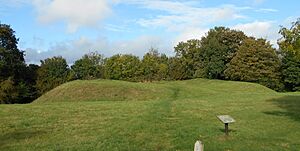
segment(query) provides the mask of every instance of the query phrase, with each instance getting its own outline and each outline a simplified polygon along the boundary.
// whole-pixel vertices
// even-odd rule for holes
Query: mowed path
[[[36,103],[25,105],[0,105],[0,150],[193,150],[193,146],[196,140],[203,140],[206,150],[298,150],[300,146],[300,95],[292,93],[288,94],[281,94],[268,90],[256,85],[223,81],[205,80],[196,80],[173,82],[164,82],[151,85],[153,89],[150,99],[130,101],[125,99],[121,101],[91,101]],[[216,115],[228,114],[235,118],[237,122],[229,126],[231,130],[229,138],[224,136],[224,125],[217,120]]]

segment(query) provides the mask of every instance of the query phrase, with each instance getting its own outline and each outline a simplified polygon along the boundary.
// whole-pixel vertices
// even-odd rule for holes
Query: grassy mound
[[[250,83],[215,80],[196,79],[194,80],[150,83],[136,83],[104,80],[86,81],[75,81],[59,86],[41,97],[32,104],[18,105],[0,105],[0,150],[6,151],[25,150],[126,150],[138,151],[143,150],[176,150],[180,151],[193,150],[195,140],[201,140],[205,146],[205,150],[211,151],[235,150],[239,151],[282,150],[300,150],[300,93],[278,93],[257,84]],[[224,125],[215,116],[229,114],[237,121],[229,125],[230,133],[227,138],[224,134]]]
[[[171,98],[177,90],[185,94],[181,97],[193,97],[197,96],[202,97],[208,95],[216,95],[226,93],[234,94],[238,94],[238,95],[242,93],[246,95],[248,94],[253,95],[253,93],[261,93],[266,94],[275,93],[274,91],[258,84],[242,82],[237,82],[217,80],[196,79],[194,80],[181,81],[173,82],[167,82],[145,83],[137,83],[121,81],[103,80],[79,80],[70,82],[62,85],[50,91],[39,98],[35,102],[39,103],[62,102],[75,102],[98,101],[141,101],[154,100],[166,98]]]
[[[77,80],[61,85],[45,94],[33,102],[41,103],[60,102],[75,102],[98,101],[140,101],[157,99],[165,97],[169,94],[168,89],[159,85],[151,84],[135,83],[122,81],[102,80]]]

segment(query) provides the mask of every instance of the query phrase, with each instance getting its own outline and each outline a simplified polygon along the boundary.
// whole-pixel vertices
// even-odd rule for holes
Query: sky
[[[199,39],[207,33],[209,29],[219,26],[223,26],[242,31],[248,35],[260,38],[264,38],[271,42],[274,48],[278,47],[276,43],[280,36],[278,32],[281,26],[289,27],[293,21],[300,17],[300,0],[192,0],[0,0],[0,22],[3,24],[9,24],[16,31],[16,35],[19,39],[19,49],[25,51],[25,58],[27,63],[32,63],[39,64],[40,60],[55,56],[62,56],[71,64],[85,54],[96,51],[106,57],[109,57],[115,54],[132,54],[141,57],[151,48],[157,49],[160,53],[164,53],[170,56],[174,55],[174,47],[181,41],[185,41],[191,39]]]

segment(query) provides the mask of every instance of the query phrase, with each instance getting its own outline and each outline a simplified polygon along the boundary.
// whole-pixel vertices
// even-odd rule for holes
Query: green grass
[[[23,105],[0,105],[0,150],[133,150],[193,150],[195,140],[202,140],[207,151],[214,150],[218,151],[227,150],[242,151],[279,150],[300,150],[300,93],[278,93],[257,84],[214,80],[197,79],[185,81],[149,83],[134,83],[118,81],[99,80],[91,81],[76,81],[62,85],[44,95],[31,104]],[[228,114],[235,118],[236,123],[228,125],[231,131],[228,137],[224,136],[224,126],[215,116],[221,114]]]

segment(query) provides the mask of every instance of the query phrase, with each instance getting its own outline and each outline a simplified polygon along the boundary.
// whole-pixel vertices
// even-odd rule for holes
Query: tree
[[[37,81],[36,86],[38,89],[39,94],[42,94],[66,82],[67,82],[68,78],[69,70],[68,65],[65,59],[61,57],[54,57],[52,58],[48,58],[44,60],[41,60],[41,65],[37,72]]]
[[[180,71],[184,71],[180,77],[183,79],[189,79],[193,78],[196,70],[200,66],[201,66],[202,61],[200,57],[201,51],[201,47],[200,40],[195,39],[191,39],[186,42],[181,42],[174,48],[175,50],[177,60],[175,58],[171,61],[176,64],[177,67],[179,65],[177,64],[179,60],[177,59],[180,59],[180,63],[183,65],[179,68],[184,68],[184,69]],[[178,76],[176,79],[179,78]]]
[[[139,58],[135,56],[126,54],[124,55],[117,54],[105,60],[105,77],[109,79],[118,80],[138,81],[140,76],[140,63],[141,65]]]
[[[197,71],[197,73],[201,76],[199,77],[203,77],[211,79],[222,79],[223,77],[223,72],[225,69],[225,64],[226,66],[225,60],[227,55],[226,52],[226,45],[220,43],[217,37],[211,36],[213,37],[206,37],[210,39],[204,40],[203,41],[203,45],[201,49],[202,50],[201,57],[201,66],[198,66]]]
[[[188,78],[188,74],[186,74],[186,66],[184,66],[182,59],[175,56],[176,57],[170,57],[168,60],[168,66],[167,64],[168,68],[167,73],[168,77],[167,80],[183,80]]]
[[[159,54],[157,50],[152,48],[151,48],[148,53],[145,54],[141,62],[141,70],[143,76],[143,80],[148,81],[158,80],[162,80],[166,79],[167,75],[167,60],[168,60],[167,56],[163,54]]]
[[[266,86],[273,89],[280,90],[282,87],[280,81],[280,62],[279,58],[276,53],[274,48],[272,48],[271,44],[264,39],[247,38],[238,49],[237,53],[230,63],[225,71],[225,75],[227,79],[239,81],[256,82]]]
[[[25,68],[24,53],[24,52],[19,50],[17,46],[18,42],[18,40],[15,36],[15,32],[9,25],[3,24],[0,23],[0,80],[5,80],[12,76],[14,81],[15,80],[19,81],[22,77],[22,73],[20,73],[20,68]]]
[[[0,103],[26,103],[32,101],[35,97],[30,97],[34,90],[30,88],[30,83],[26,80],[27,68],[24,59],[24,52],[19,50],[17,46],[18,40],[15,35],[15,31],[8,25],[4,24],[0,24],[0,85],[1,83],[0,90]]]
[[[22,98],[23,102],[24,103],[29,103],[37,98],[39,95],[37,91],[36,85],[37,77],[37,72],[39,68],[39,66],[34,64],[29,64],[28,66],[27,64],[25,71],[23,73],[24,81],[20,87],[24,89],[21,89],[23,94],[27,94],[22,96],[24,97]]]
[[[15,100],[19,99],[18,98],[18,93],[16,87],[12,78],[13,77],[11,77],[6,80],[2,81],[0,84],[0,104],[8,104],[15,103]]]
[[[158,79],[156,80],[167,80],[168,78],[168,62],[169,58],[164,54],[160,54],[159,61],[160,62],[157,75]]]
[[[282,71],[284,83],[287,90],[292,91],[300,91],[300,17],[296,22],[292,23],[292,25],[290,29],[283,27],[281,28],[279,32],[282,36],[278,41],[279,46],[282,53],[283,58],[282,59]]]
[[[201,45],[201,48],[200,53],[198,59],[201,63],[198,65],[196,73],[198,73],[200,77],[202,77],[214,79],[223,79],[225,78],[224,74],[224,70],[225,70],[227,65],[235,55],[239,47],[247,36],[242,32],[223,27],[214,27],[216,28],[210,30],[207,35],[206,37],[202,37],[200,45]]]
[[[104,60],[102,55],[101,55],[96,52],[92,52],[83,56],[82,58],[76,61],[75,62],[73,66],[71,66],[71,67],[74,72],[77,79],[92,79],[103,78],[103,68]]]

